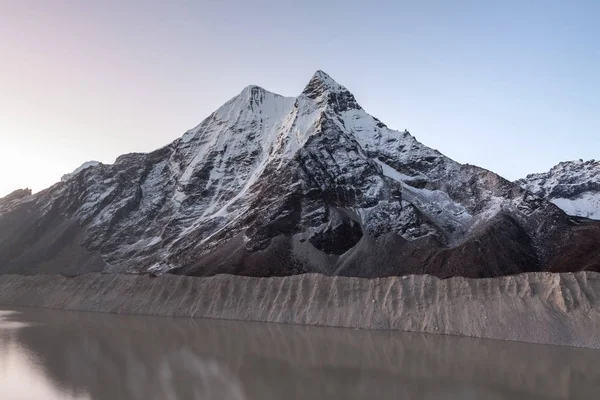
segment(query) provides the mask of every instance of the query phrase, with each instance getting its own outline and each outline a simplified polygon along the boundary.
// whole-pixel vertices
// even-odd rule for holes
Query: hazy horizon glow
[[[469,2],[423,1],[308,1],[291,3],[271,1],[123,1],[105,0],[101,2],[10,0],[0,2],[0,126],[0,197],[18,188],[44,189],[89,159],[111,164],[122,153],[154,150],[178,138],[250,83],[287,96],[297,96],[317,68],[325,71],[351,91],[365,110],[396,130],[408,129],[418,140],[460,162],[478,165],[511,179],[546,170],[563,160],[600,158],[600,79],[597,71],[600,64],[599,25],[600,1]]]

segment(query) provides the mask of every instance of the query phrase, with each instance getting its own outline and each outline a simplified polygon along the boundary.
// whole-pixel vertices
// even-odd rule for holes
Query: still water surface
[[[0,310],[0,398],[4,400],[109,399],[160,399],[419,399],[600,399],[600,351],[423,334],[342,329],[213,320],[146,317],[31,309]]]

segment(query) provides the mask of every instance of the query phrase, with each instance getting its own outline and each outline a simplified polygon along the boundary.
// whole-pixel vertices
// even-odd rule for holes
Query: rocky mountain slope
[[[546,198],[570,215],[600,220],[600,161],[593,160],[587,161],[580,160],[576,161],[562,162],[555,166],[550,171],[543,173],[532,174],[516,182],[522,187],[539,196]]]
[[[322,71],[317,71],[298,98],[283,97],[251,85],[173,143],[149,154],[129,154],[119,157],[113,165],[89,165],[38,194],[18,193],[0,201],[0,272],[36,273],[55,272],[70,274],[93,271],[175,273],[197,275],[228,273],[255,276],[289,275],[308,272],[363,277],[429,273],[441,277],[455,276],[486,277],[529,271],[600,270],[600,224],[571,218],[554,205],[489,171],[470,165],[463,165],[418,142],[408,131],[394,131],[362,109],[352,94]]]

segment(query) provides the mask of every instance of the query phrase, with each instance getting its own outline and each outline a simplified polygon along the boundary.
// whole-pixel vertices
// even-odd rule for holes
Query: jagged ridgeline
[[[367,277],[425,273],[440,276],[488,277],[530,271],[555,271],[600,270],[600,222],[568,216],[553,203],[489,171],[470,165],[463,165],[422,144],[406,131],[395,131],[364,111],[350,92],[322,71],[317,71],[299,97],[284,97],[251,85],[173,143],[149,154],[129,154],[119,157],[113,165],[90,163],[41,193],[17,192],[0,200],[0,272],[25,273],[142,272],[206,275],[225,273],[255,276],[279,276],[313,272],[335,275]]]
[[[600,161],[594,160],[585,161],[584,160],[562,162],[552,168],[548,172],[531,174],[517,182],[524,188],[551,201],[570,215],[593,219],[600,220]]]

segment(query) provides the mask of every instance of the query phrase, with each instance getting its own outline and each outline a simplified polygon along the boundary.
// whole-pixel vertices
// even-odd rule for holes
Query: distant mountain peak
[[[600,161],[594,160],[585,161],[580,159],[578,160],[560,162],[547,172],[530,174],[516,182],[522,187],[538,196],[545,198],[558,206],[570,215],[595,219],[600,219]]]

